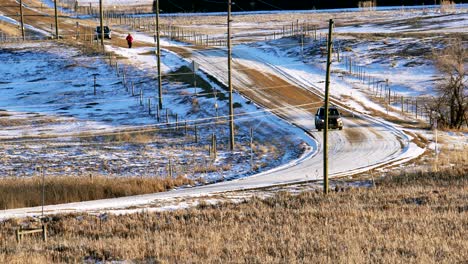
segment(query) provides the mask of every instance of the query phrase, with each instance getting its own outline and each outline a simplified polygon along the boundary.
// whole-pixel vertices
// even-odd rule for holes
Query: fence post
[[[124,89],[125,87],[127,91],[126,78],[126,70],[124,67],[123,72],[123,78],[122,78]]]
[[[172,162],[170,158],[168,164],[168,170],[169,176],[171,179],[173,175],[172,166]]]
[[[47,240],[47,229],[45,224],[43,224],[42,227],[42,237],[44,242],[48,241]]]
[[[15,231],[16,239],[17,243],[20,243],[21,239],[21,235],[20,233],[21,229],[21,225],[18,230],[17,228]]]
[[[401,111],[403,114],[404,110],[404,98],[405,97],[401,96]]]
[[[140,90],[140,106],[143,106],[143,91],[141,87]]]
[[[217,154],[216,149],[216,135],[214,132],[211,136],[211,148],[213,152],[213,159],[216,159]]]
[[[148,114],[151,115],[151,98],[148,98]]]
[[[169,117],[168,110],[166,107],[166,114],[165,112],[166,116],[166,123],[168,127],[169,125]]]
[[[388,103],[390,107],[391,104],[391,90],[390,86],[387,85],[388,89]]]
[[[416,97],[415,102],[415,117],[417,120],[418,116],[418,102]]]

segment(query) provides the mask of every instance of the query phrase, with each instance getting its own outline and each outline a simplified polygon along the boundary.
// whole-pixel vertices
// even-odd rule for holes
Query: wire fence
[[[390,80],[387,78],[377,77],[372,74],[369,68],[371,66],[360,63],[356,57],[352,56],[342,56],[341,59],[338,55],[338,62],[344,62],[344,70],[338,72],[343,77],[356,80],[361,84],[361,86],[367,94],[386,109],[387,113],[398,111],[404,116],[411,117],[417,120],[425,121],[432,125],[434,118],[434,114],[431,108],[433,98],[429,96],[408,96],[403,93],[398,92],[392,85]]]

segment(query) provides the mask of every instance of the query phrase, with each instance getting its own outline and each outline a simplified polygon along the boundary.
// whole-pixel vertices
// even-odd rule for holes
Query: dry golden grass
[[[60,119],[55,117],[38,115],[28,117],[20,116],[22,117],[17,117],[7,112],[0,112],[0,126],[9,127],[18,126],[22,126],[43,125],[48,124],[59,123]]]
[[[450,0],[441,0],[440,3],[440,9],[441,13],[448,13],[455,12],[456,10],[456,3],[454,1]]]
[[[152,132],[122,132],[115,134],[105,136],[105,141],[108,142],[121,142],[140,143],[140,144],[152,142],[156,139],[155,132],[150,131]]]
[[[445,144],[440,151],[439,155],[437,156],[436,161],[431,163],[434,170],[443,169],[441,170],[454,167],[459,168],[465,171],[468,171],[468,148],[464,147],[456,148],[451,148],[447,146],[450,144]],[[434,155],[435,154],[431,153],[433,159],[435,159]],[[464,146],[461,143],[460,146]]]
[[[100,223],[96,216],[85,215],[54,216],[47,226],[51,237],[46,244],[37,237],[28,237],[18,246],[14,240],[14,230],[19,224],[18,220],[9,220],[3,223],[0,242],[0,263],[35,263],[127,260],[142,263],[376,263],[464,263],[468,258],[468,178],[464,170],[454,169],[442,172],[405,174],[377,181],[375,188],[364,188],[350,189],[325,196],[320,192],[305,192],[295,196],[287,193],[279,193],[273,197],[262,200],[257,198],[238,204],[224,204],[212,205],[202,202],[198,208],[160,213],[144,213],[121,216],[110,215],[108,221]]]
[[[83,201],[118,197],[166,191],[178,186],[194,183],[185,177],[169,178],[133,178],[103,177],[99,176],[95,177],[88,176],[78,177],[45,177],[45,204],[56,204]],[[31,177],[29,178],[6,178],[0,180],[0,209],[6,209],[39,206],[42,200],[42,177]]]

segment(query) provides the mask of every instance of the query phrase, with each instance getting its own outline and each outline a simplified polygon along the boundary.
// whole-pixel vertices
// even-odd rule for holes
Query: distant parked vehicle
[[[328,127],[332,129],[337,129],[342,130],[343,128],[343,123],[340,112],[338,110],[335,106],[331,106],[329,107],[328,116]],[[317,111],[316,115],[315,116],[315,126],[319,132],[320,131],[325,127],[325,109],[324,107],[320,107]]]
[[[112,37],[112,33],[109,27],[108,26],[104,26],[104,38],[111,39]],[[95,38],[96,40],[101,38],[101,27],[99,26],[96,27]]]

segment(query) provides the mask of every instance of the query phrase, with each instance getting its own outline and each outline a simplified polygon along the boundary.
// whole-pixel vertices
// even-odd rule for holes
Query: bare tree
[[[460,38],[449,42],[446,48],[438,52],[434,52],[436,66],[443,75],[443,79],[437,83],[436,89],[437,95],[433,100],[432,109],[438,114],[437,118],[440,125],[450,128],[460,129],[467,121],[468,100],[467,81],[468,83],[465,67],[465,65],[468,61],[466,48]]]

